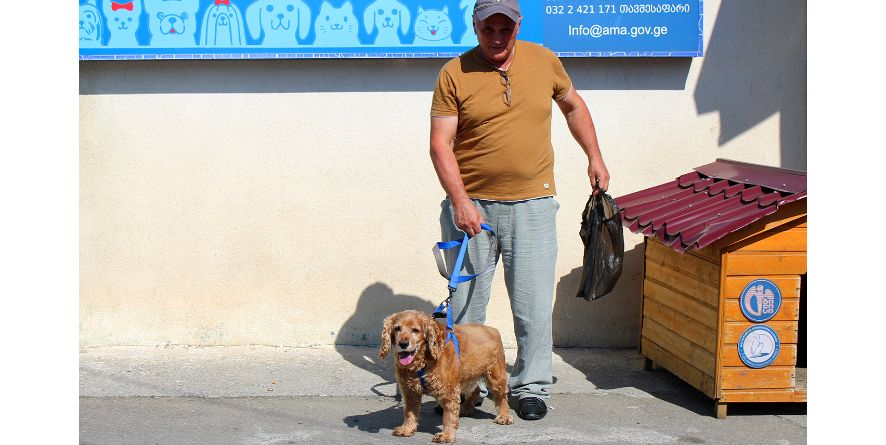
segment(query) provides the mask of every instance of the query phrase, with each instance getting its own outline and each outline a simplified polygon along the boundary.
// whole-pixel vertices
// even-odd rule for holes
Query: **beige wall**
[[[297,60],[80,62],[80,345],[263,345],[376,344],[383,316],[404,308],[431,309],[445,297],[446,281],[437,274],[430,248],[439,239],[438,216],[442,193],[428,157],[428,111],[433,81],[444,60]],[[690,59],[567,59],[563,62],[591,109],[612,179],[611,194],[615,197],[660,183],[720,157],[799,169],[806,169],[806,2],[705,2],[705,57]],[[593,303],[575,298],[583,249],[578,233],[580,214],[589,193],[585,159],[558,114],[553,123],[557,181],[559,258],[554,321],[554,343],[563,346],[631,347],[637,345],[642,266],[642,238],[626,231],[626,267],[615,292]],[[489,309],[489,323],[501,329],[507,346],[515,346],[506,293],[499,273]]]

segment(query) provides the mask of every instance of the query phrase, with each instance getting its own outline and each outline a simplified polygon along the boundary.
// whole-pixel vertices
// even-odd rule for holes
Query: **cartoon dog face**
[[[365,9],[363,18],[364,26],[368,34],[372,34],[376,28],[379,30],[376,39],[375,44],[382,45],[395,45],[401,43],[398,33],[398,28],[400,34],[405,34],[409,29],[411,18],[410,12],[403,4],[396,0],[376,0]]]
[[[152,35],[151,40],[151,46],[176,48],[181,47],[191,47],[196,45],[195,37],[197,28],[196,15],[200,0],[145,0],[145,7],[149,20],[149,29]]]
[[[296,33],[301,40],[307,36],[310,25],[310,8],[300,0],[258,0],[246,8],[246,23],[252,37],[258,39],[263,31],[264,37],[261,44],[264,46],[283,47],[293,46],[298,44]]]
[[[358,29],[357,19],[353,12],[353,7],[349,1],[344,2],[341,8],[336,8],[326,1],[324,1],[321,6],[320,12],[315,22],[315,32],[316,34],[315,45],[320,46],[359,46]]]
[[[239,9],[235,4],[231,4],[229,0],[214,0],[214,3],[207,8],[203,18],[201,36],[201,41],[203,46],[217,47],[234,47],[246,45],[246,40],[242,15]]]
[[[122,0],[119,2],[112,0],[102,0],[102,10],[108,21],[108,26],[110,33],[110,37],[108,43],[108,47],[134,47],[138,46],[136,35],[139,24],[139,16],[142,11],[142,0]]]
[[[102,17],[99,11],[95,0],[86,0],[85,3],[79,5],[79,39],[81,47],[93,47],[101,45],[102,30],[103,26]]]

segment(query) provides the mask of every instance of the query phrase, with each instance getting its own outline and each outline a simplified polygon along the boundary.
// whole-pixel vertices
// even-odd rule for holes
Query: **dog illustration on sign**
[[[448,7],[444,6],[442,10],[426,9],[419,6],[415,24],[415,36],[414,45],[425,46],[432,46],[449,45],[453,44],[452,35],[452,22],[448,14]]]
[[[315,22],[315,30],[316,38],[314,42],[315,46],[340,47],[351,47],[360,45],[358,34],[358,27],[357,19],[353,12],[353,5],[348,1],[344,2],[340,8],[336,8],[326,1],[321,4],[320,12]]]
[[[278,47],[291,47],[299,44],[298,39],[305,39],[309,31],[311,14],[309,7],[302,0],[259,0],[249,5],[245,11],[247,28],[254,39],[258,39],[263,32],[264,36],[261,46]]]
[[[209,6],[204,14],[201,31],[201,41],[203,46],[212,47],[237,47],[246,45],[246,40],[242,15],[238,7],[229,0],[214,0],[214,3]]]
[[[478,44],[477,37],[473,27],[473,8],[476,0],[461,0],[459,7],[463,10],[463,18],[466,28],[466,29],[460,41],[460,45],[470,45],[474,46]]]
[[[192,47],[196,45],[197,15],[200,0],[145,0],[145,10],[148,15],[149,30],[151,34],[150,46],[169,48]]]
[[[101,46],[102,31],[104,26],[102,17],[99,11],[95,0],[87,0],[79,5],[79,43],[80,47],[96,47]]]
[[[382,46],[398,46],[402,44],[400,34],[406,34],[409,29],[411,17],[409,10],[401,2],[394,0],[376,0],[365,9],[363,23],[368,34],[373,34],[374,30],[378,28],[378,33],[374,42],[375,45]]]
[[[108,25],[110,37],[107,44],[108,47],[119,48],[138,47],[138,42],[136,36],[139,24],[139,17],[142,11],[142,5],[141,0],[121,0],[121,2],[110,0],[102,0],[102,10],[108,21]]]

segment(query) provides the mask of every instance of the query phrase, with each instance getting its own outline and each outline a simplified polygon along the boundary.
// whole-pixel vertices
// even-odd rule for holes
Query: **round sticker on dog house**
[[[777,333],[772,329],[765,325],[755,325],[746,330],[742,335],[738,343],[738,353],[743,363],[752,368],[761,368],[769,366],[776,358],[780,349],[780,342]]]
[[[777,313],[780,308],[782,298],[780,290],[775,283],[766,279],[758,279],[750,282],[743,290],[739,298],[739,302],[742,313],[749,320],[753,322],[764,322],[769,320]]]

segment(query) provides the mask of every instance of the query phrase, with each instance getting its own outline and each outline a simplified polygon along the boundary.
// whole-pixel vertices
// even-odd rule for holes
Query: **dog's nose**
[[[401,349],[405,349],[408,348],[409,344],[410,343],[406,341],[402,341],[398,343],[398,345]]]

